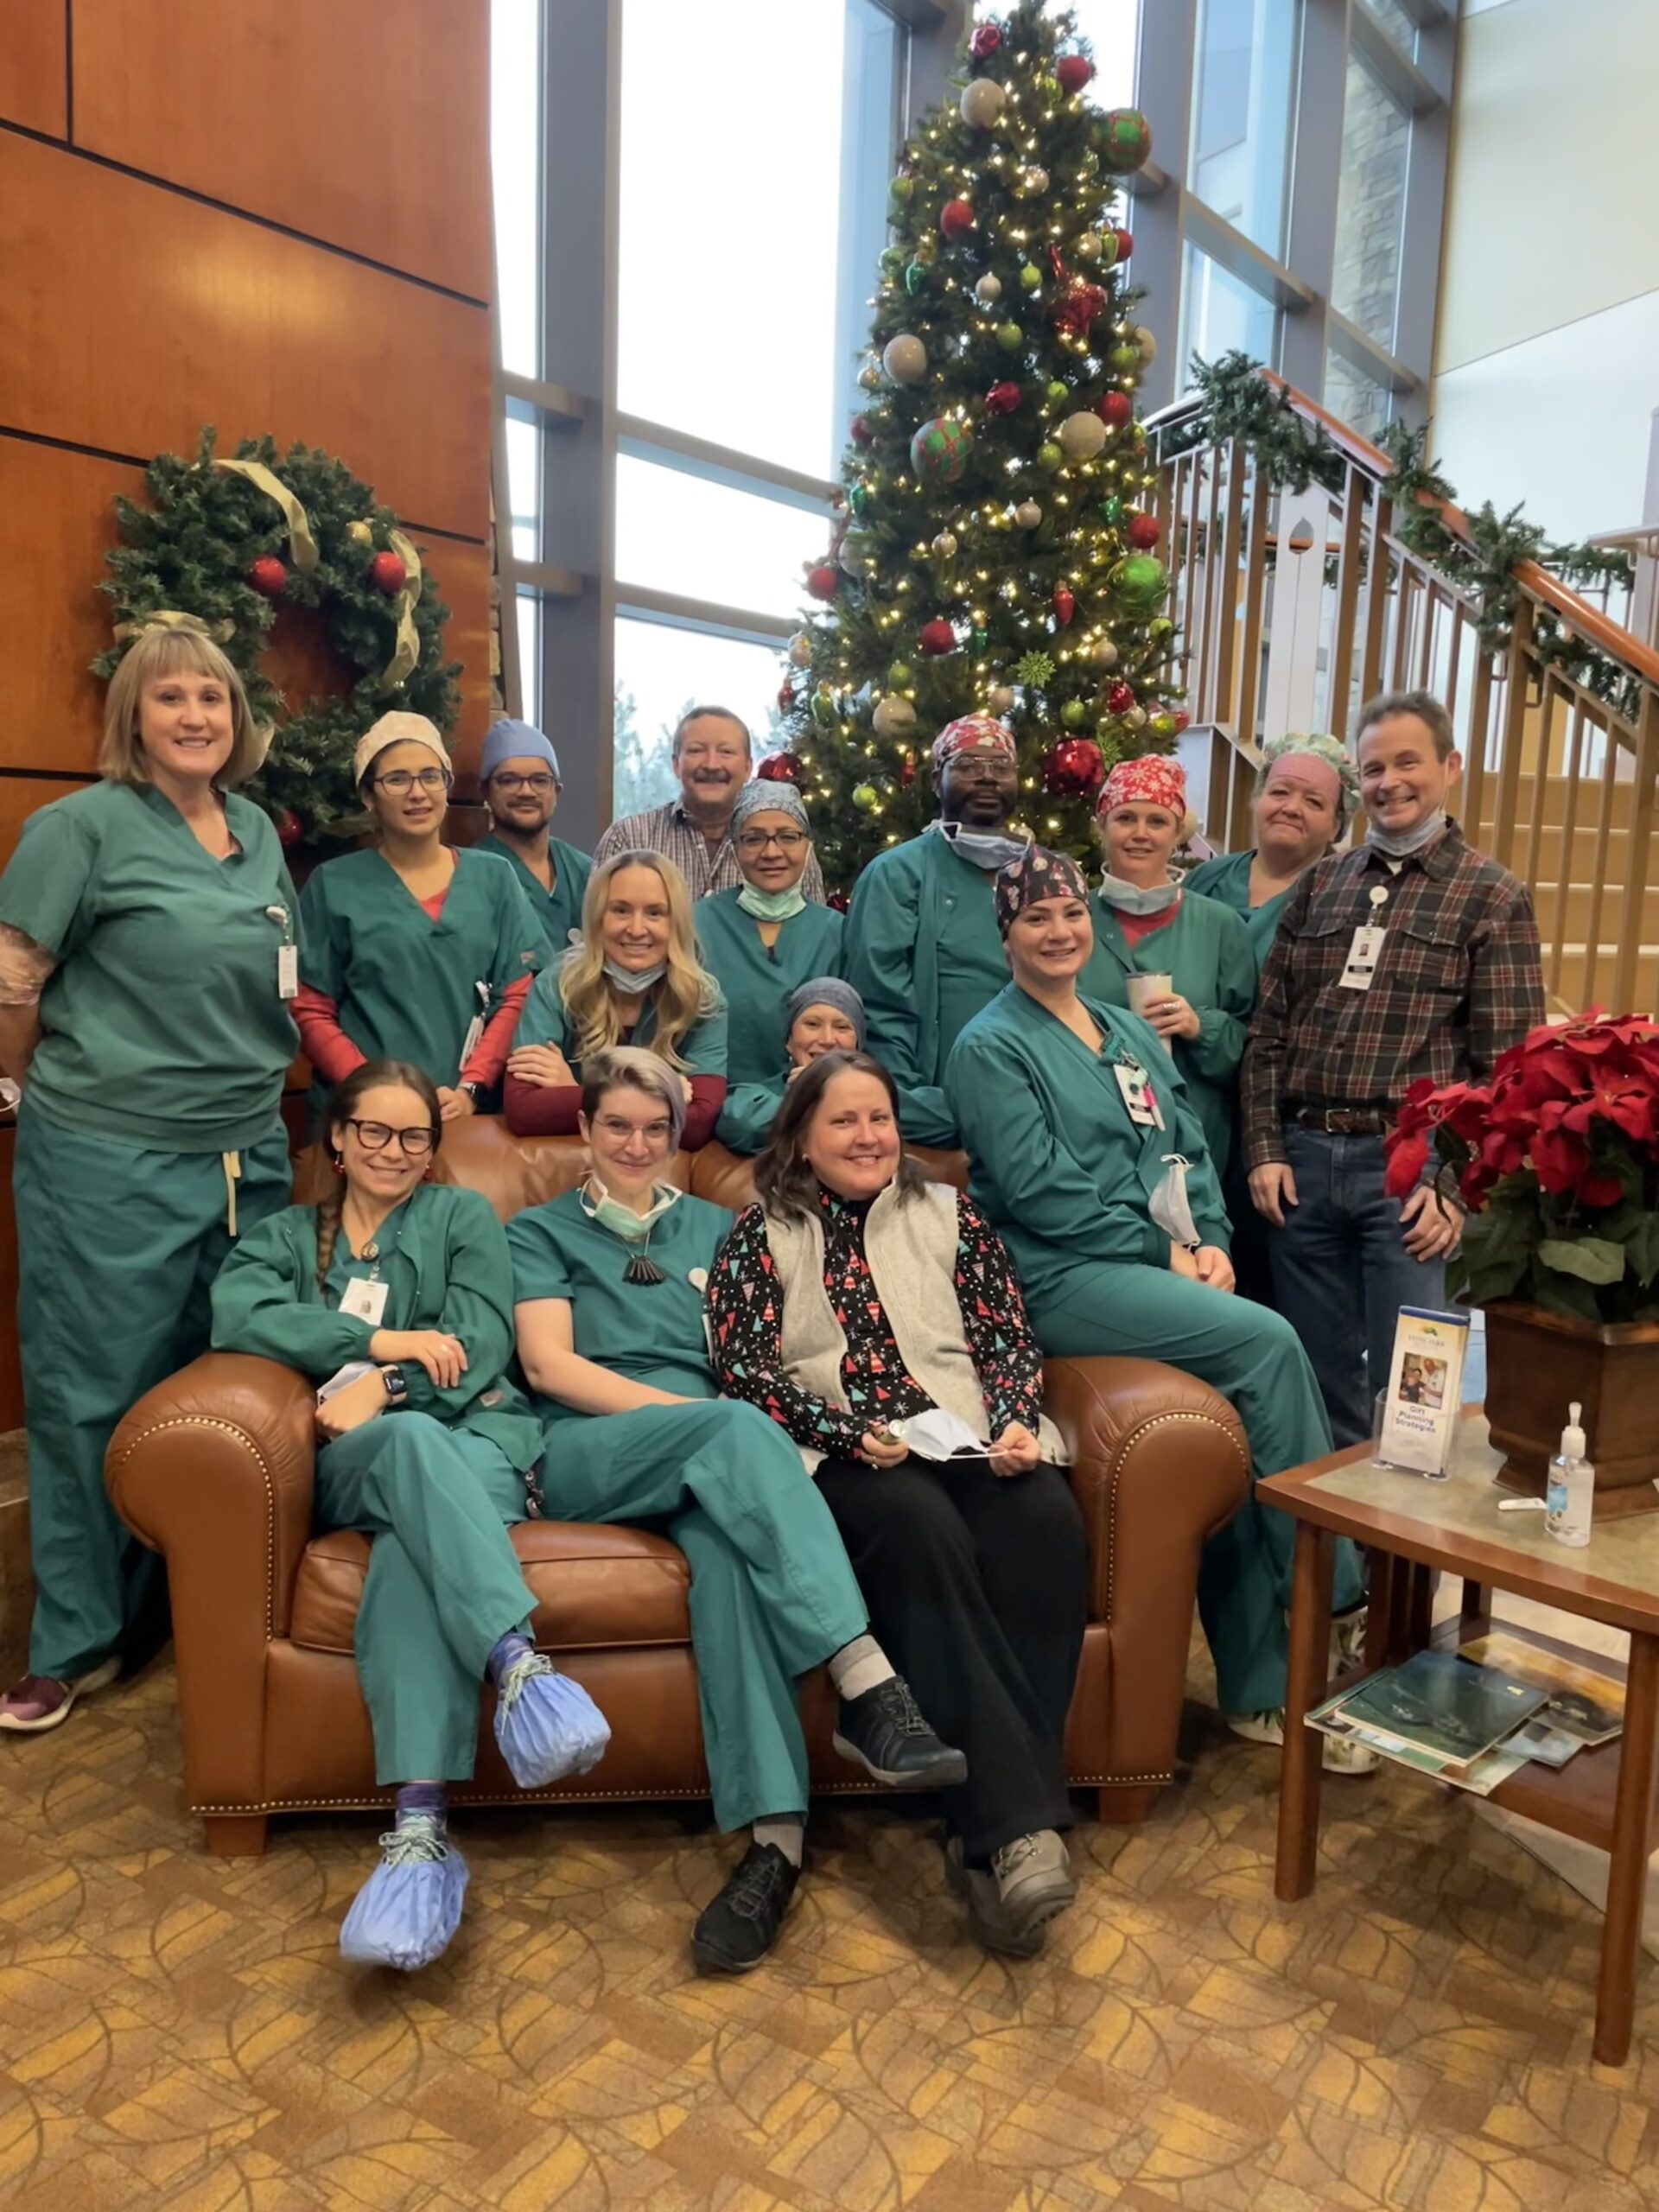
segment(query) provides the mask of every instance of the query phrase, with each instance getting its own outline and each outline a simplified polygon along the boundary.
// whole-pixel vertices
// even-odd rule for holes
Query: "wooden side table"
[[[1540,1513],[1500,1514],[1493,1478],[1502,1459],[1489,1446],[1479,1408],[1465,1416],[1451,1476],[1443,1483],[1373,1467],[1368,1445],[1260,1482],[1257,1495],[1296,1519],[1285,1737],[1274,1889],[1280,1900],[1294,1903],[1311,1893],[1316,1873],[1323,1737],[1299,1721],[1326,1697],[1335,1539],[1345,1535],[1367,1548],[1372,1559],[1365,1671],[1396,1662],[1433,1642],[1455,1646],[1490,1626],[1488,1592],[1500,1589],[1630,1633],[1629,1669],[1505,1623],[1503,1630],[1627,1679],[1624,1733],[1613,1743],[1581,1750],[1560,1770],[1530,1763],[1492,1791],[1491,1802],[1610,1853],[1609,1888],[1601,1952],[1593,2050],[1598,2063],[1622,2066],[1629,2056],[1648,1859],[1655,1842],[1655,1783],[1659,1766],[1659,1515],[1599,1523],[1588,1549],[1569,1549],[1545,1534]],[[1463,1578],[1461,1618],[1431,1636],[1430,1580],[1435,1569]]]

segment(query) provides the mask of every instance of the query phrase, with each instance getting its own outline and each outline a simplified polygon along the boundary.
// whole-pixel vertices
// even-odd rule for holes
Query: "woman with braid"
[[[382,1859],[348,1912],[340,1937],[348,1959],[414,1970],[438,1957],[455,1931],[468,1872],[446,1833],[446,1783],[474,1773],[480,1679],[494,1685],[496,1740],[518,1786],[533,1790],[598,1761],[610,1731],[586,1694],[531,1648],[529,1593],[506,1529],[526,1518],[542,1444],[539,1426],[505,1372],[512,1351],[512,1276],[504,1230],[480,1194],[428,1180],[442,1129],[441,1099],[427,1075],[408,1064],[383,1059],[361,1065],[333,1093],[327,1123],[337,1185],[320,1206],[289,1206],[244,1236],[213,1287],[213,1346],[281,1361],[318,1383],[315,1501],[319,1528],[363,1529],[374,1538],[355,1637],[359,1677],[372,1725],[378,1783],[396,1788],[396,1825],[381,1840]]]

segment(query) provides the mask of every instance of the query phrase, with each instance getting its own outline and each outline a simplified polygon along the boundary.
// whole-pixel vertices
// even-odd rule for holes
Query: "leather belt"
[[[1373,1108],[1331,1108],[1303,1107],[1294,1109],[1290,1117],[1296,1125],[1327,1134],[1376,1135],[1388,1133],[1395,1117],[1392,1112]]]

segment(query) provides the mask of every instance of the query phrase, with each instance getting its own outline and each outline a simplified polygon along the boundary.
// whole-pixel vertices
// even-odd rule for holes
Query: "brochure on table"
[[[1470,1330],[1467,1316],[1405,1306],[1399,1314],[1385,1402],[1375,1454],[1376,1465],[1442,1478],[1448,1471],[1461,1400],[1461,1383]]]

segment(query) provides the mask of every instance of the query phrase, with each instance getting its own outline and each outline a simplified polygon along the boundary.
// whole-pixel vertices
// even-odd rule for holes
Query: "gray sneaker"
[[[987,1872],[965,1866],[960,1839],[951,1837],[946,1845],[946,1870],[949,1885],[965,1903],[969,1931],[982,1948],[996,1955],[1027,1961],[1041,1954],[1046,1942],[1046,1927],[1041,1922],[1021,1928],[1002,1902],[995,1877]]]
[[[1001,1906],[1016,1926],[1024,1929],[1039,1928],[1072,1904],[1077,1891],[1065,1846],[1056,1831],[1044,1830],[1017,1837],[992,1854],[992,1870]]]

